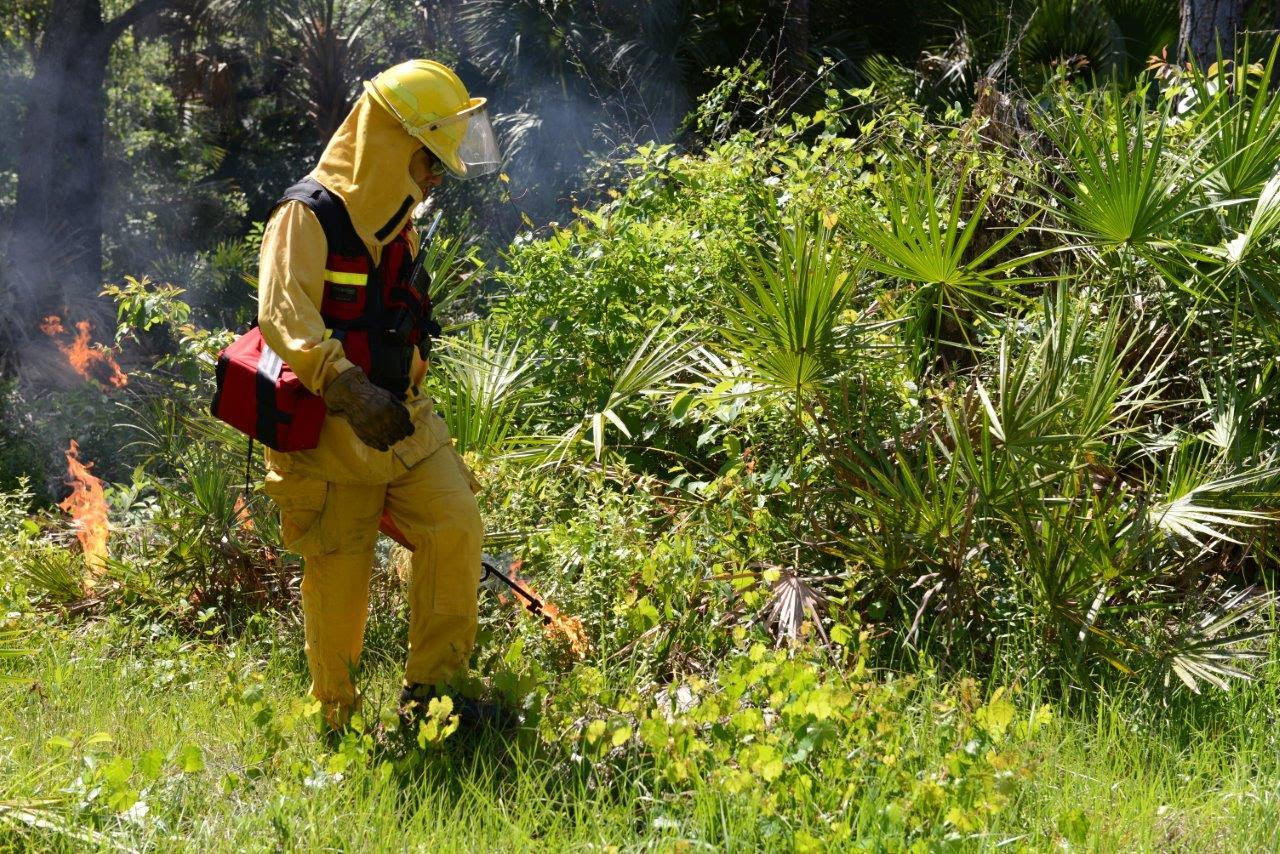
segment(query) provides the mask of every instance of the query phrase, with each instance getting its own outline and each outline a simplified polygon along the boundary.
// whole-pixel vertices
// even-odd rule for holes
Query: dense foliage
[[[498,248],[527,222],[563,221],[577,202],[594,200],[609,183],[601,159],[650,139],[701,142],[685,115],[717,82],[716,71],[760,57],[771,99],[734,102],[724,112],[729,124],[757,126],[794,105],[812,111],[826,86],[862,85],[871,80],[935,106],[972,102],[981,78],[1014,74],[1036,85],[1049,76],[1131,76],[1175,39],[1176,9],[1172,0],[1093,0],[1083,3],[778,3],[771,0],[689,0],[643,4],[554,0],[482,0],[363,4],[339,0],[293,3],[210,0],[121,2],[23,0],[0,4],[0,102],[14,119],[12,132],[0,141],[0,224],[45,230],[48,224],[15,222],[23,147],[41,148],[21,130],[33,107],[59,95],[42,87],[61,86],[76,118],[95,102],[87,82],[34,78],[49,33],[60,21],[85,12],[115,20],[138,5],[148,10],[112,42],[104,73],[101,181],[85,187],[43,189],[83,200],[57,209],[60,236],[83,250],[62,257],[55,238],[41,268],[50,280],[36,293],[12,263],[0,278],[0,342],[13,351],[39,319],[30,310],[56,311],[59,288],[68,303],[91,303],[97,280],[70,288],[58,275],[84,253],[95,254],[101,226],[103,280],[118,281],[129,274],[181,280],[196,307],[222,323],[243,322],[250,299],[236,272],[252,251],[241,238],[309,164],[369,77],[385,66],[424,53],[454,63],[470,87],[491,97],[508,160],[508,182],[500,188],[457,184],[436,199],[460,221],[474,219],[473,239]],[[66,144],[97,136],[90,126]]]

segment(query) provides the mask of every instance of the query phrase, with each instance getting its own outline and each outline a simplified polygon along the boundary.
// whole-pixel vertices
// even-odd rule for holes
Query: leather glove
[[[397,442],[413,433],[415,429],[407,409],[392,393],[371,383],[364,371],[357,367],[340,373],[324,391],[323,398],[329,413],[339,415],[348,421],[356,435],[364,444],[384,452]]]

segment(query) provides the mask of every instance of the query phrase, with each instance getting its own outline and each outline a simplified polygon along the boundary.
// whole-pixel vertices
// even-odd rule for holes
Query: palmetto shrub
[[[1142,81],[1135,90],[1050,90],[1035,121],[1043,141],[997,154],[973,145],[974,136],[898,103],[874,103],[864,138],[845,139],[820,121],[729,140],[708,154],[639,158],[632,188],[581,225],[514,252],[507,284],[528,287],[520,271],[556,271],[537,297],[518,293],[493,321],[536,353],[565,360],[539,377],[552,402],[585,389],[553,378],[577,364],[564,344],[583,341],[588,383],[607,339],[557,317],[552,307],[582,299],[581,282],[609,296],[603,322],[618,347],[602,364],[626,365],[629,347],[650,345],[662,315],[680,315],[694,358],[687,370],[661,374],[626,408],[625,432],[677,443],[680,457],[653,456],[637,443],[622,460],[686,490],[684,499],[757,508],[762,544],[728,576],[755,593],[741,600],[781,637],[826,637],[839,626],[873,621],[892,639],[890,656],[926,651],[953,666],[1006,666],[1080,685],[1121,675],[1157,688],[1217,685],[1242,674],[1264,623],[1277,498],[1278,420],[1272,408],[1273,186],[1251,169],[1231,172],[1238,150],[1266,143],[1270,101],[1254,93],[1237,108],[1209,98],[1195,116],[1181,115]],[[580,402],[548,434],[579,422]],[[700,223],[683,246],[669,241],[691,222]],[[937,358],[946,347],[968,352],[965,359]],[[1223,201],[1226,178],[1239,198]]]
[[[904,642],[915,647],[927,633],[934,645],[970,656],[996,654],[996,640],[1076,678],[1079,667],[1101,662],[1166,683],[1173,674],[1193,688],[1237,673],[1230,659],[1247,656],[1254,631],[1231,627],[1265,604],[1265,598],[1213,590],[1209,558],[1274,520],[1269,510],[1255,509],[1258,485],[1274,483],[1276,474],[1267,461],[1201,453],[1199,437],[1151,442],[1142,418],[1159,405],[1163,379],[1157,369],[1125,367],[1132,361],[1116,315],[1100,322],[1080,313],[1088,308],[1061,287],[1044,307],[1039,328],[1017,343],[1003,339],[990,378],[975,377],[964,391],[939,401],[923,434],[908,441],[891,439],[873,446],[851,444],[832,460],[846,474],[839,482],[849,511],[849,527],[833,534],[855,570],[854,585],[864,593],[897,597]],[[1192,600],[1205,609],[1172,633],[1165,621]]]

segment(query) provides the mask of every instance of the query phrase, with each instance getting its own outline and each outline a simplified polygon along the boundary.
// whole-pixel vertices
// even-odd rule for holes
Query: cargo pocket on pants
[[[324,535],[328,527],[321,524],[332,488],[331,483],[319,479],[268,471],[262,490],[277,504],[281,514],[281,537],[286,549],[304,556],[335,553],[339,545],[336,537]]]
[[[425,415],[418,410],[413,411],[414,425],[415,429],[413,433],[393,446],[391,450],[395,458],[406,471],[412,469],[439,449],[441,444],[441,431],[435,426],[438,421],[443,428],[443,421],[428,408]],[[443,431],[444,440],[448,442],[447,427]]]

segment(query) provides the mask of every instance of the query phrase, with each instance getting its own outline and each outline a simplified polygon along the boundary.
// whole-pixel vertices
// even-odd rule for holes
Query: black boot
[[[459,716],[459,728],[503,730],[514,729],[520,722],[519,716],[501,704],[450,694],[453,705],[453,713]],[[430,685],[413,684],[403,687],[400,697],[398,713],[402,724],[407,732],[416,733],[418,721],[425,717],[430,701],[442,695]]]

